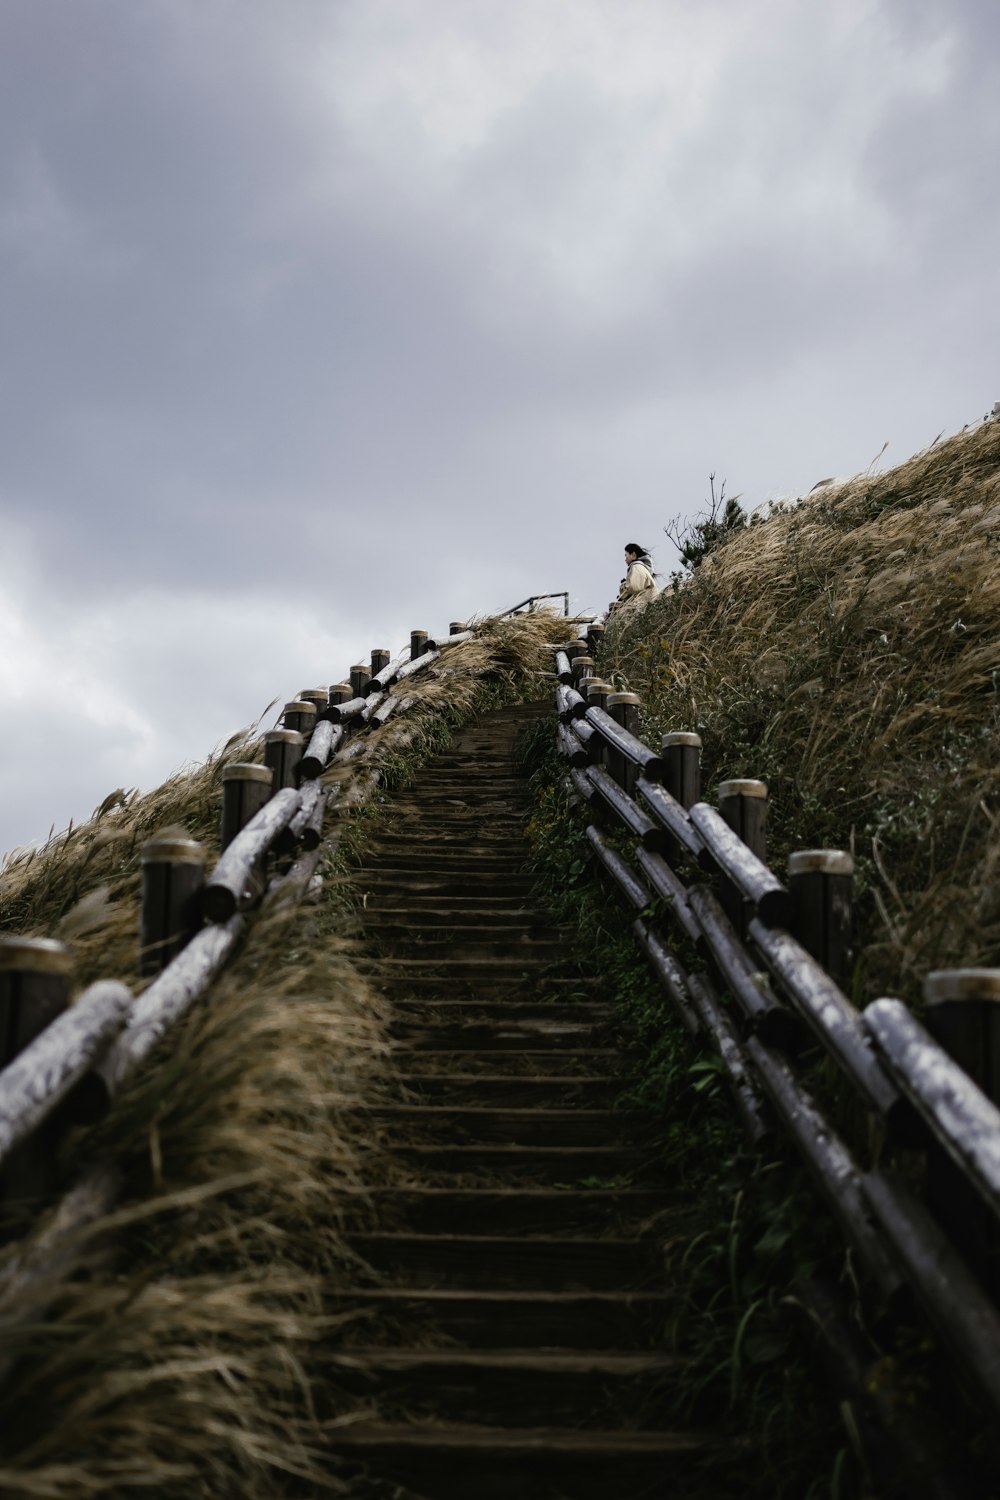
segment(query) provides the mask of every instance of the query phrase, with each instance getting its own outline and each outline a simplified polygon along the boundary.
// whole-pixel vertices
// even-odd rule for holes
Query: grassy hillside
[[[678,729],[695,730],[704,738],[703,792],[711,801],[718,781],[737,776],[762,777],[770,787],[769,861],[778,872],[794,848],[837,847],[854,851],[858,873],[858,949],[854,980],[858,998],[890,992],[919,1005],[922,978],[935,967],[1000,963],[1000,738],[1000,422],[991,422],[941,443],[883,475],[826,487],[732,535],[684,581],[642,612],[610,624],[603,667],[644,696],[644,736]]]

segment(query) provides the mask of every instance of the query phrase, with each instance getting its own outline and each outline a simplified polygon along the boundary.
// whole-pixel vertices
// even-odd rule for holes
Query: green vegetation
[[[535,811],[528,827],[536,862],[556,917],[579,930],[582,960],[601,976],[621,1008],[622,1042],[638,1073],[621,1097],[621,1106],[635,1113],[661,1163],[666,1204],[664,1227],[667,1278],[682,1290],[665,1333],[666,1346],[695,1360],[695,1376],[679,1393],[674,1417],[722,1423],[749,1446],[745,1500],[842,1500],[863,1492],[863,1473],[852,1445],[852,1428],[831,1418],[832,1396],[818,1384],[806,1358],[800,1329],[806,1320],[796,1282],[818,1271],[842,1279],[848,1260],[829,1224],[815,1213],[815,1200],[799,1169],[789,1160],[765,1156],[745,1144],[715,1056],[689,1039],[635,944],[626,908],[594,873],[582,817],[571,808],[549,722],[541,724],[524,743],[525,766],[531,770]]]

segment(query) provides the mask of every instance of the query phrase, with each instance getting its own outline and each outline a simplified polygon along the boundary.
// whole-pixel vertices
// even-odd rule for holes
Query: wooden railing
[[[639,698],[598,679],[595,661],[602,631],[593,626],[587,638],[556,652],[558,741],[573,792],[590,814],[586,835],[596,856],[635,915],[633,933],[689,1033],[702,1035],[717,1052],[741,1120],[754,1142],[779,1131],[793,1142],[856,1256],[869,1294],[883,1312],[897,1306],[905,1289],[916,1296],[943,1343],[997,1413],[1000,1404],[1000,970],[946,970],[927,977],[923,1023],[900,1000],[878,997],[860,1011],[843,992],[850,966],[852,858],[842,850],[801,851],[790,856],[787,882],[779,879],[766,864],[767,788],[757,780],[730,781],[718,787],[718,809],[701,800],[698,735],[669,733],[655,750],[638,738]],[[818,1101],[803,1075],[823,1053],[841,1081],[827,1102]],[[874,1129],[838,1128],[838,1119],[860,1113]]]
[[[474,633],[457,622],[440,641],[414,630],[409,646],[392,661],[387,651],[373,651],[371,663],[352,666],[349,681],[302,693],[284,706],[281,727],[263,734],[264,764],[232,763],[223,768],[220,857],[206,880],[204,849],[190,838],[156,837],[143,844],[140,925],[140,972],[152,980],[138,997],[119,981],[97,981],[70,1003],[70,951],[49,939],[0,938],[0,1205],[6,1215],[23,1221],[52,1188],[51,1167],[57,1137],[71,1124],[96,1119],[225,965],[267,891],[300,900],[317,871],[324,812],[333,799],[356,806],[374,795],[379,777],[366,766],[370,748],[363,732],[407,711],[414,701],[405,684]],[[118,1185],[112,1173],[94,1168],[84,1172],[54,1218],[66,1233],[111,1207]],[[318,777],[337,762],[348,763],[344,780],[325,787]],[[34,1261],[57,1252],[47,1241],[33,1250]],[[17,1261],[9,1273],[26,1274]]]

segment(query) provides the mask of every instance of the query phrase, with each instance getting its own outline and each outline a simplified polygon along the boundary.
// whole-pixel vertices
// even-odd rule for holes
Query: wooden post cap
[[[689,746],[701,749],[702,745],[701,737],[697,733],[681,731],[674,731],[663,734],[661,748],[665,749],[675,746]]]
[[[222,774],[222,782],[235,781],[250,781],[271,783],[273,777],[273,771],[268,767],[254,763],[233,762],[224,767]]]
[[[283,713],[302,713],[315,712],[315,704],[310,701],[302,699],[297,699],[287,702],[284,706]]]
[[[815,873],[842,876],[854,875],[854,858],[847,851],[827,849],[795,851],[789,855],[787,869],[789,877]]]
[[[720,799],[730,797],[740,796],[755,798],[766,798],[768,794],[767,784],[763,781],[752,779],[732,779],[718,785],[718,795]]]
[[[196,840],[184,837],[168,836],[159,837],[155,836],[143,842],[141,850],[141,860],[142,864],[153,863],[205,863],[205,852],[203,846]]]
[[[452,635],[462,633],[465,631],[466,627],[465,623],[461,621],[451,621],[449,625],[449,633]]]
[[[318,687],[304,689],[299,691],[296,696],[297,700],[313,701],[322,700],[325,704],[327,697],[327,690],[323,688]]]
[[[352,691],[350,681],[344,681],[329,685],[329,691],[330,700],[333,701],[335,695],[344,695],[345,698],[350,696]]]
[[[968,968],[931,972],[924,980],[924,997],[927,1004],[932,1005],[957,1001],[1000,1002],[1000,969],[990,968]]]
[[[286,729],[273,729],[265,733],[263,737],[265,745],[272,743],[304,744],[304,737],[300,732]]]
[[[71,956],[67,946],[53,939],[20,937],[0,937],[0,970],[68,975],[72,966]]]
[[[585,692],[588,697],[592,695],[596,696],[607,695],[613,693],[613,685],[605,681],[594,678],[589,678],[584,681]]]
[[[608,704],[609,710],[612,706],[621,705],[641,705],[642,701],[640,695],[632,692],[612,692],[608,698]]]

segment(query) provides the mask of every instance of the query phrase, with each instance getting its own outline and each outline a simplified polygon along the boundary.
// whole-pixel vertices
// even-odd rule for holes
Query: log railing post
[[[582,695],[586,694],[582,683],[596,676],[594,663],[591,657],[582,653],[571,660],[571,668],[573,675],[573,687]]]
[[[849,852],[837,850],[804,850],[791,853],[788,862],[788,882],[793,900],[793,931],[798,940],[826,970],[842,990],[849,992],[852,957],[852,917],[854,862]]]
[[[71,959],[66,946],[45,938],[0,937],[0,1067],[5,1067],[69,1006]],[[0,1173],[0,1200],[8,1210],[3,1216],[15,1218],[28,1202],[43,1195],[53,1185],[57,1123],[54,1119],[12,1152]]]
[[[220,853],[226,849],[236,835],[267,801],[272,793],[272,771],[265,765],[235,762],[224,767],[222,775],[222,810],[220,844]]]
[[[940,1045],[993,1103],[1000,1106],[1000,969],[972,968],[932,972],[924,982],[925,1025]],[[961,1171],[936,1142],[928,1150],[928,1204],[993,1298],[1000,1301],[1000,1224]]]
[[[141,853],[140,971],[145,977],[158,973],[177,955],[200,928],[202,919],[201,892],[204,881],[205,852],[197,841],[186,837],[160,836],[143,842]]]
[[[359,663],[351,666],[349,673],[351,697],[363,697],[371,675],[367,663]]]
[[[449,635],[456,635],[464,632],[466,628],[465,623],[460,621],[451,621],[449,627]]]
[[[637,737],[639,732],[639,712],[642,700],[639,695],[629,692],[610,693],[607,699],[607,711],[614,720],[629,733]],[[631,797],[634,793],[639,769],[619,752],[608,749],[608,770],[618,783]]]
[[[694,732],[674,731],[662,735],[662,749],[666,767],[664,780],[667,791],[686,810],[701,799],[700,759],[702,746],[701,737]]]
[[[425,653],[429,636],[427,630],[411,630],[410,643],[410,658],[413,662]]]
[[[296,696],[297,700],[307,702],[313,705],[316,717],[315,722],[319,721],[328,705],[328,691],[319,687],[300,691]]]
[[[577,638],[569,643],[563,648],[572,667],[574,660],[579,656],[589,654],[587,643],[584,639]]]
[[[718,790],[719,811],[726,823],[762,862],[766,862],[766,834],[767,786],[763,781],[743,778],[730,780],[720,784]],[[720,876],[720,893],[723,906],[741,937],[745,936],[747,914],[742,894],[728,877]]]
[[[329,706],[337,706],[348,701],[354,696],[349,682],[342,682],[330,685],[328,701]]]
[[[310,702],[299,699],[285,704],[282,715],[282,727],[302,734],[305,740],[309,738],[315,726],[316,718],[316,707]]]
[[[297,784],[298,767],[303,753],[305,741],[301,733],[285,729],[275,729],[263,735],[264,747],[264,764],[272,771],[272,793]]]
[[[600,652],[605,636],[605,625],[595,622],[589,626],[587,633],[587,645],[589,654],[596,659]]]
[[[391,654],[388,648],[373,648],[371,652],[371,677],[375,676],[390,664]]]
[[[581,691],[589,707],[597,707],[606,711],[609,696],[613,691],[613,685],[598,678],[593,677],[582,680]],[[594,736],[594,764],[608,767],[608,748],[599,733]]]

